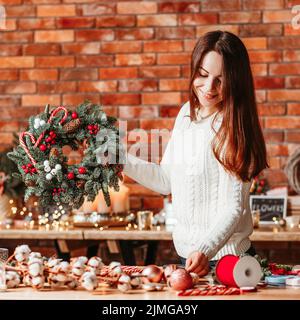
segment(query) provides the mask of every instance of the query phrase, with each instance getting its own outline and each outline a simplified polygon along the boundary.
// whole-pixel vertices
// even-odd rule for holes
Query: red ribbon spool
[[[246,256],[240,257],[233,255],[226,255],[221,258],[218,262],[216,266],[215,273],[218,281],[222,284],[231,287],[256,287],[262,275],[261,268],[258,262],[254,257],[250,256]]]

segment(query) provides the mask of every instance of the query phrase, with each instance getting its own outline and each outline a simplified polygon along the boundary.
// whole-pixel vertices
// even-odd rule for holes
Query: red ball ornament
[[[78,170],[79,174],[85,174],[86,172],[86,168],[84,167],[80,167]]]
[[[69,180],[73,180],[75,178],[75,174],[73,172],[69,172],[67,175],[67,177]]]
[[[180,268],[176,270],[171,273],[168,283],[172,289],[179,291],[181,290],[185,290],[189,289],[193,287],[193,279],[191,275],[184,269],[182,268]]]
[[[155,265],[148,265],[148,266],[144,268],[142,272],[143,280],[146,283],[152,282],[157,283],[161,281],[163,276],[163,270],[157,266]]]
[[[28,167],[26,165],[22,165],[22,169],[26,170],[25,169]]]
[[[42,151],[46,151],[47,148],[46,145],[42,144],[39,146],[39,149]]]
[[[72,116],[71,114],[72,119],[77,119],[78,118],[78,114],[76,112],[72,112]]]

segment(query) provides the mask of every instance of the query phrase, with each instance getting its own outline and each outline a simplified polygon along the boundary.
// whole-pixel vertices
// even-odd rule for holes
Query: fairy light
[[[27,208],[25,207],[24,206],[22,210],[25,212],[27,211]]]
[[[24,211],[21,211],[20,214],[22,217],[24,215]]]
[[[9,204],[13,204],[14,202],[13,198],[12,200],[11,198],[9,201]]]

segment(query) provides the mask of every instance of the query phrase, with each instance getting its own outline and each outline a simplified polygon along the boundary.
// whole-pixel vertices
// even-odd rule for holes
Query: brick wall
[[[300,3],[300,1],[282,0],[213,0],[191,1],[123,1],[65,0],[0,0],[0,4],[4,5],[7,17],[6,30],[0,30],[0,145],[2,149],[12,142],[12,134],[25,128],[29,116],[43,110],[45,103],[74,105],[86,98],[103,105],[106,112],[119,118],[128,120],[129,129],[173,128],[174,119],[182,103],[187,101],[190,57],[191,51],[198,38],[207,31],[218,29],[231,31],[241,37],[249,50],[254,75],[259,111],[266,138],[271,169],[266,174],[272,186],[287,185],[287,180],[282,170],[289,155],[298,147],[300,140],[300,31],[292,28],[291,22],[296,13],[292,13],[292,6]],[[131,207],[136,209],[141,207],[159,209],[163,204],[163,197],[127,179],[131,192]]]

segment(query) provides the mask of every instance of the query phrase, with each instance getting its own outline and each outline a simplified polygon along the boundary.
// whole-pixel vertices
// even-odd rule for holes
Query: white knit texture
[[[182,107],[176,119],[171,138],[167,146],[160,164],[150,163],[128,154],[124,170],[125,174],[139,183],[152,190],[165,195],[172,193],[172,204],[177,223],[173,231],[173,237],[174,245],[179,256],[187,258],[190,253],[197,250],[206,254],[210,260],[216,260],[227,254],[239,255],[249,249],[251,243],[249,237],[253,230],[252,220],[249,202],[249,193],[251,182],[242,182],[232,175],[226,172],[214,156],[211,147],[211,142],[215,134],[211,127],[213,116],[199,122],[191,122],[189,117],[189,102],[186,102]],[[215,123],[215,130],[219,129],[222,119],[220,116]]]

